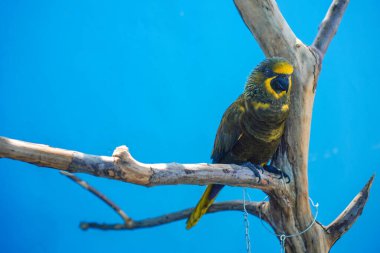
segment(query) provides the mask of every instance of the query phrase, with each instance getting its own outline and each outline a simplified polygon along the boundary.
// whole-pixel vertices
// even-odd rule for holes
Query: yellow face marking
[[[284,112],[288,111],[289,109],[289,105],[286,104],[282,106],[281,111]]]
[[[281,91],[283,92],[278,93],[272,89],[271,84],[270,84],[273,79],[277,77],[278,76],[273,76],[275,77],[268,78],[264,81],[264,85],[267,91],[273,96],[274,96],[275,99],[279,99],[280,98],[286,94],[286,91]]]
[[[269,108],[270,104],[266,103],[258,102],[252,102],[252,106],[253,105],[255,110],[262,109],[264,110]]]
[[[286,62],[279,62],[274,65],[272,71],[278,74],[284,74],[289,75],[293,73],[293,66]]]

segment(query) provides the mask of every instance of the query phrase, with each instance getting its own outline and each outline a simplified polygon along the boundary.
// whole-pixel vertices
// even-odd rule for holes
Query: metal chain
[[[284,233],[280,235],[273,233],[277,236],[279,236],[281,247],[280,253],[286,253],[285,244],[286,238],[288,238],[298,236],[306,232],[313,226],[316,221],[318,215],[318,211],[319,203],[314,204],[313,200],[309,197],[309,199],[312,205],[315,209],[315,215],[313,220],[311,224],[304,230],[300,232],[295,234],[287,235]],[[284,179],[284,174],[281,170],[282,178],[281,176],[283,186],[287,185]],[[260,215],[260,219],[262,224],[267,230],[271,232],[263,223],[262,219],[261,218],[261,208],[259,214]],[[268,198],[268,196],[264,199],[264,200]]]
[[[301,235],[309,230],[315,223],[317,219],[319,211],[319,203],[314,203],[312,199],[309,196],[309,199],[311,203],[315,210],[315,215],[312,222],[310,224],[307,228],[302,231],[295,234],[286,235],[285,233],[279,234],[276,233],[271,231],[263,222],[262,218],[261,217],[261,207],[259,210],[259,217],[262,225],[266,230],[275,235],[278,237],[279,237],[281,245],[281,253],[285,253],[285,244],[286,238],[289,238]],[[269,196],[266,196],[263,200],[263,201],[267,200]]]
[[[284,234],[280,236],[281,247],[280,252],[281,253],[285,253],[285,241],[286,237]]]
[[[295,234],[286,235],[285,233],[279,234],[276,233],[271,231],[263,222],[261,215],[261,206],[259,209],[259,218],[263,227],[268,231],[273,234],[280,238],[281,247],[280,252],[282,253],[286,253],[285,244],[286,238],[289,238],[301,235],[309,230],[315,223],[317,219],[319,210],[319,203],[314,203],[311,197],[309,197],[309,201],[310,201],[315,210],[315,215],[312,222],[311,223],[307,228],[302,231]],[[247,253],[251,253],[251,242],[249,232],[249,226],[248,213],[246,209],[246,195],[251,203],[251,199],[248,192],[247,193],[246,188],[243,188],[243,211],[245,230],[245,236]],[[282,173],[282,184],[285,185],[286,183],[284,180],[284,176]],[[263,202],[269,198],[269,196],[266,196],[263,200]]]
[[[244,219],[245,233],[246,249],[247,253],[251,253],[251,243],[249,231],[249,225],[248,213],[246,209],[246,194],[247,196],[246,188],[243,188],[243,215]],[[248,196],[249,198],[249,195]]]

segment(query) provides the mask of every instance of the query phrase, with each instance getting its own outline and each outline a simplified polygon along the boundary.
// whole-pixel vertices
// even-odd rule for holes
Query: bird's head
[[[263,61],[254,69],[249,78],[246,85],[245,89],[245,93],[249,96],[260,101],[266,102],[275,101],[282,100],[280,101],[288,100],[290,94],[292,83],[291,76],[293,72],[293,67],[289,61],[284,58],[278,57],[272,57],[274,58],[269,58]]]

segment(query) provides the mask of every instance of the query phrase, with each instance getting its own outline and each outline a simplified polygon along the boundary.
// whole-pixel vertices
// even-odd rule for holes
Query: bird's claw
[[[263,174],[264,168],[262,167],[249,162],[245,162],[247,163],[242,164],[242,166],[249,168],[254,174],[258,179],[258,182],[256,183],[260,183],[261,179],[261,176],[259,171],[261,171]]]
[[[266,171],[273,174],[278,175],[279,175],[279,179],[285,178],[285,182],[288,183],[290,182],[290,177],[284,172],[273,166],[269,165],[265,165],[264,164],[263,169]]]
[[[262,175],[264,172],[264,170],[270,173],[277,175],[279,175],[278,179],[280,179],[284,178],[286,183],[288,183],[291,181],[289,176],[284,172],[280,170],[275,167],[270,165],[266,165],[262,166],[254,164],[250,162],[245,162],[247,163],[243,163],[242,166],[249,168],[254,174],[258,179],[258,183],[260,183],[261,179],[260,170]]]

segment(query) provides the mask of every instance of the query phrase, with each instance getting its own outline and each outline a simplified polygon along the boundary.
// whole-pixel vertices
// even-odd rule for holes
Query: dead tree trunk
[[[274,164],[286,172],[291,177],[291,182],[286,184],[264,171],[260,183],[249,169],[237,165],[215,164],[145,164],[134,160],[125,146],[117,148],[112,157],[87,155],[79,152],[52,148],[47,146],[4,138],[0,138],[0,158],[9,158],[27,162],[40,166],[64,170],[69,177],[99,197],[119,213],[124,222],[123,224],[82,223],[82,228],[113,229],[135,229],[160,225],[186,218],[193,209],[188,209],[154,218],[138,221],[132,220],[114,204],[94,189],[68,172],[81,172],[146,186],[174,184],[193,184],[204,185],[216,183],[235,186],[243,186],[261,189],[269,195],[269,202],[248,203],[247,208],[248,212],[266,221],[285,244],[286,252],[328,252],[333,245],[353,224],[361,214],[367,200],[373,176],[349,205],[330,225],[326,226],[314,221],[309,202],[307,168],[312,110],[316,86],[323,58],[332,39],[336,32],[349,0],[333,0],[313,44],[308,46],[301,42],[293,32],[281,14],[275,0],[234,0],[243,19],[267,57],[280,56],[287,58],[294,66],[292,103],[285,133],[280,146],[273,160]],[[214,204],[208,212],[230,210],[242,210],[242,202],[233,201]]]

